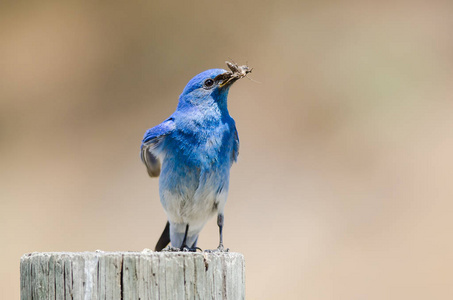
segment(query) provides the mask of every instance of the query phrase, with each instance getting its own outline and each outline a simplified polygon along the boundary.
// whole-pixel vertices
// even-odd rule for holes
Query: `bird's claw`
[[[229,248],[224,248],[224,247],[223,245],[219,245],[217,249],[218,252],[229,252]]]
[[[224,248],[223,244],[220,244],[216,249],[210,250],[205,250],[204,252],[210,253],[214,253],[221,252],[221,253],[225,252],[229,252],[229,248]]]
[[[184,246],[182,247],[179,249],[178,249],[179,251],[188,252],[197,252],[197,250],[200,250],[202,252],[203,250],[202,249],[198,247],[194,247],[190,248],[188,246]]]
[[[173,246],[169,245],[168,246],[161,250],[161,252],[195,252],[198,250],[202,252],[203,251],[201,248],[197,247],[189,248],[188,246],[184,246],[180,248],[176,247],[171,247]]]
[[[181,251],[180,248],[174,247],[173,247],[170,245],[168,245],[168,246],[162,249],[161,252],[177,252]]]

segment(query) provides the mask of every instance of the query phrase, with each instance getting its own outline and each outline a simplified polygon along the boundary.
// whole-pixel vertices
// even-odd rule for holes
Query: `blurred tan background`
[[[19,299],[19,259],[22,254],[35,251],[141,250],[154,247],[166,221],[158,196],[158,181],[149,178],[139,158],[140,141],[146,129],[160,123],[174,111],[180,93],[190,78],[208,68],[224,68],[229,57],[255,68],[251,76],[262,84],[243,79],[230,90],[229,111],[236,121],[241,139],[240,162],[232,168],[229,199],[226,208],[225,244],[234,251],[245,253],[247,265],[247,299],[451,299],[453,295],[453,12],[453,1],[216,1],[191,2],[155,1],[85,3],[52,1],[2,2],[0,10],[0,299]],[[199,240],[201,248],[215,248],[219,239],[214,218],[205,228]]]

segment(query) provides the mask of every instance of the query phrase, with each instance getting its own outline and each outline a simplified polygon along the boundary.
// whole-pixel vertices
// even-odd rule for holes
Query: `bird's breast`
[[[189,131],[186,129],[176,131],[169,144],[166,150],[167,156],[171,157],[184,165],[195,165],[202,168],[213,168],[228,162],[229,154],[232,150],[231,136],[228,124],[222,123],[216,126],[208,127],[198,127],[197,130]]]

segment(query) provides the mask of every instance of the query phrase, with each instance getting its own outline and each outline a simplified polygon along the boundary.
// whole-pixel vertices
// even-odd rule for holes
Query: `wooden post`
[[[21,259],[20,268],[20,276],[21,300],[52,299],[58,300],[79,299],[89,300],[120,299],[126,300],[171,299],[245,299],[245,275],[244,258],[242,254],[230,252],[222,253],[158,252],[149,251],[137,252],[97,252],[65,253],[33,253],[24,255]]]

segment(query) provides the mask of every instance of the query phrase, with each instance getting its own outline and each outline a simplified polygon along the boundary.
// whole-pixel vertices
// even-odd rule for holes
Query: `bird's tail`
[[[168,221],[167,222],[165,228],[160,237],[155,247],[155,251],[160,251],[166,247],[170,242],[170,225]]]

